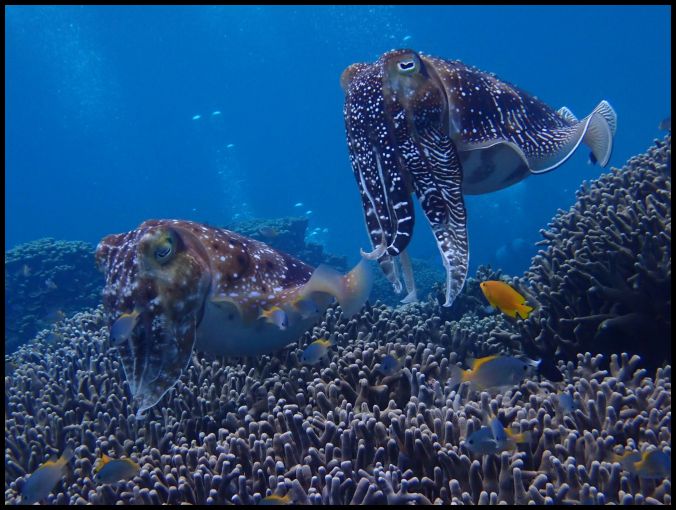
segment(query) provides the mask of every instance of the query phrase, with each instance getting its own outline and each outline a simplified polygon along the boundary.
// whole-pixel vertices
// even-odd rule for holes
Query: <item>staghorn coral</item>
[[[19,345],[32,339],[39,330],[49,325],[56,309],[68,314],[95,306],[99,303],[104,280],[94,263],[94,247],[87,243],[78,241],[59,241],[49,238],[45,238],[16,246],[5,253],[5,350],[10,352],[16,349]]]
[[[524,347],[541,354],[554,353],[559,357],[574,359],[577,353],[591,350],[608,354],[623,351],[639,354],[647,365],[654,368],[671,361],[671,158],[671,135],[667,135],[662,143],[658,141],[648,152],[630,159],[622,169],[613,169],[590,184],[585,183],[577,193],[577,202],[569,211],[559,211],[542,235],[545,239],[539,243],[545,247],[537,253],[524,277],[513,282],[523,290],[529,302],[537,303],[536,309],[527,320],[518,323],[516,332],[496,330],[492,335],[497,339],[515,338],[525,339]]]
[[[640,480],[609,460],[612,447],[657,448],[670,452],[671,367],[659,368],[653,376],[642,369],[638,357],[612,356],[609,370],[602,370],[603,356],[579,355],[575,363],[560,364],[569,381],[560,387],[530,379],[506,394],[470,393],[467,385],[448,388],[449,367],[460,358],[452,351],[451,326],[435,315],[433,302],[394,310],[381,305],[367,308],[362,314],[345,321],[338,308],[330,308],[323,321],[296,343],[273,355],[251,360],[195,358],[178,383],[143,420],[137,420],[115,351],[110,349],[101,309],[80,314],[58,325],[64,340],[59,344],[40,342],[22,348],[11,357],[18,367],[6,379],[6,503],[16,503],[27,473],[34,471],[48,456],[60,453],[68,442],[76,447],[73,475],[61,481],[47,500],[53,504],[179,504],[255,504],[268,495],[290,493],[297,504],[499,503],[671,503],[670,480]],[[470,453],[463,440],[481,425],[482,412],[489,409],[517,429],[532,431],[532,442],[521,450],[482,457]],[[142,466],[139,475],[119,485],[94,485],[92,468],[102,451],[115,457],[129,456]],[[319,336],[331,336],[338,342],[327,361],[312,368],[298,364],[303,346]],[[401,372],[383,378],[376,368],[386,352],[405,357]],[[579,409],[564,417],[557,411],[555,393],[565,387],[572,392]]]

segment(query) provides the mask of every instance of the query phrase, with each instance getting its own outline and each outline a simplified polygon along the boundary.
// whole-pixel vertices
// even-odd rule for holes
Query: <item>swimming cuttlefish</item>
[[[96,251],[97,264],[107,278],[102,298],[111,330],[111,342],[118,350],[140,416],[143,411],[154,406],[175,383],[190,361],[193,349],[228,356],[255,355],[272,352],[291,342],[316,321],[336,298],[346,316],[351,316],[362,307],[369,295],[372,283],[371,271],[364,259],[345,276],[324,265],[314,268],[291,256],[260,242],[227,230],[181,220],[148,220],[131,232],[107,236],[99,244]]]

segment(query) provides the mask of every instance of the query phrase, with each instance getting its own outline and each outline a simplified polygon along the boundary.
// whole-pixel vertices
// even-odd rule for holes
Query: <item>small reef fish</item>
[[[534,369],[538,367],[540,362],[525,358],[518,358],[510,356],[494,355],[476,359],[468,358],[467,362],[472,368],[465,371],[456,365],[451,366],[451,377],[450,384],[452,388],[463,382],[468,382],[475,388],[479,390],[496,389],[508,389],[520,383],[528,373],[529,369]]]
[[[20,274],[24,277],[28,277],[31,275],[32,271],[30,267],[26,264],[24,264],[21,269]]]
[[[74,455],[73,449],[68,445],[59,459],[46,461],[29,477],[24,485],[22,492],[21,504],[33,504],[42,500],[48,496],[65,473],[67,464]]]
[[[295,204],[294,207],[302,207],[305,205],[301,202],[299,202]]]
[[[666,453],[656,449],[645,451],[642,454],[638,452],[629,452],[619,455],[615,454],[613,458],[613,462],[619,462],[625,470],[636,475],[640,478],[649,479],[661,479],[670,476],[671,470],[671,463],[670,456]]]
[[[572,396],[568,392],[564,392],[557,396],[557,406],[563,415],[571,414],[576,408],[577,410],[577,405]]]
[[[282,330],[286,330],[288,326],[288,318],[287,314],[284,310],[277,306],[273,306],[273,307],[267,310],[263,310],[258,318],[264,318],[268,322],[275,325]]]
[[[53,345],[63,340],[63,336],[57,333],[52,331],[47,335],[44,339],[45,342],[51,345]]]
[[[486,426],[482,426],[480,429],[474,432],[467,438],[466,443],[469,450],[477,454],[484,455],[496,453],[498,450],[498,445],[490,428]]]
[[[493,280],[489,280],[480,283],[480,287],[484,295],[492,307],[500,309],[503,313],[513,318],[517,318],[517,314],[523,319],[527,319],[533,308],[525,303],[525,298],[505,282]]]
[[[302,319],[306,319],[313,316],[321,314],[321,310],[317,304],[312,298],[306,297],[300,297],[292,302],[292,306],[300,313]]]
[[[134,309],[131,313],[124,313],[111,325],[110,336],[111,342],[113,346],[118,346],[129,338],[129,337],[139,321],[140,314],[139,310]]]
[[[490,420],[490,427],[493,437],[496,441],[496,445],[499,450],[514,449],[518,443],[529,443],[531,439],[531,433],[528,431],[520,433],[515,433],[509,428],[505,428],[500,420],[497,416],[492,416]]]
[[[66,316],[62,309],[56,309],[48,312],[46,316],[44,318],[45,321],[49,323],[54,323],[63,320]]]
[[[401,360],[389,354],[386,354],[381,361],[379,366],[377,370],[378,371],[385,376],[389,376],[395,374],[401,369],[402,365]]]
[[[344,317],[349,318],[360,310],[368,298],[372,285],[371,263],[363,258],[347,275],[323,265],[315,268],[262,242],[225,229],[185,220],[148,220],[132,231],[107,236],[99,244],[96,251],[97,266],[105,273],[106,284],[103,291],[103,303],[107,321],[111,329],[123,331],[114,338],[129,338],[116,346],[138,415],[157,404],[164,394],[174,386],[197,350],[219,356],[253,356],[275,352],[295,340],[311,327],[332,303],[337,302]],[[284,330],[267,320],[258,320],[262,310],[270,310],[276,307],[285,311],[289,324]],[[307,316],[293,304],[310,299],[322,313]],[[132,328],[134,321],[117,322],[122,314],[129,314],[133,310],[139,311],[138,325]]]
[[[103,453],[99,463],[94,469],[94,481],[98,483],[114,483],[123,480],[129,480],[138,474],[140,470],[140,466],[135,462],[128,458],[120,459],[113,459]]]
[[[231,143],[229,144],[227,144],[226,148],[231,149],[235,147],[235,144]]]
[[[305,214],[308,215],[314,214],[313,213],[313,211],[311,210],[307,210]]]
[[[199,115],[194,115],[192,118],[192,120],[197,120],[201,119],[201,115],[197,114]]]
[[[669,116],[661,121],[659,125],[659,130],[671,131],[671,117]]]
[[[278,236],[279,235],[279,231],[275,228],[271,227],[264,226],[264,227],[259,228],[258,232],[263,236],[269,238],[273,238]]]
[[[52,290],[56,290],[58,287],[54,281],[52,279],[48,278],[45,282],[45,286],[49,289]]]
[[[412,36],[410,35],[406,35],[405,37],[404,35],[403,42],[406,42],[412,39]]]
[[[332,341],[322,338],[313,342],[304,349],[301,358],[301,364],[315,365],[324,357],[328,354],[329,348],[333,345]]]
[[[285,496],[273,495],[268,496],[264,498],[259,501],[258,505],[289,505],[293,502],[290,494],[286,494]]]
[[[211,115],[214,116],[216,116],[221,115],[221,111],[215,110],[217,111],[213,111]]]

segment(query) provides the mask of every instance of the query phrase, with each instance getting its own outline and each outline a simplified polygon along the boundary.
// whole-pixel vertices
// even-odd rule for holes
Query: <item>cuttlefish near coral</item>
[[[97,264],[106,277],[103,299],[108,321],[116,337],[111,339],[118,350],[140,416],[143,411],[154,406],[175,383],[190,361],[193,349],[225,356],[257,355],[277,350],[294,340],[317,320],[331,303],[337,300],[346,316],[350,316],[360,309],[368,297],[373,282],[367,260],[363,260],[345,276],[322,264],[316,269],[289,255],[274,249],[263,243],[227,230],[182,220],[148,220],[131,232],[107,236],[99,244],[96,251]],[[269,319],[284,314],[284,322]]]
[[[616,114],[608,102],[602,100],[590,114],[580,120],[566,107],[555,110],[528,93],[492,75],[454,60],[446,60],[407,49],[386,52],[374,64],[359,63],[349,66],[340,77],[345,96],[344,114],[350,159],[361,196],[365,219],[373,250],[363,255],[376,260],[398,294],[402,289],[396,261],[400,262],[407,293],[403,303],[417,300],[411,263],[406,251],[413,232],[414,210],[411,195],[415,192],[436,239],[447,274],[444,306],[450,306],[463,287],[468,267],[469,251],[463,195],[489,193],[514,184],[531,175],[550,171],[565,163],[582,142],[591,149],[591,161],[605,167],[610,158],[616,126]]]

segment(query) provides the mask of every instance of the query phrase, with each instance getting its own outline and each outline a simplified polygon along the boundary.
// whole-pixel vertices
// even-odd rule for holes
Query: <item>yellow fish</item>
[[[128,339],[134,329],[138,323],[140,312],[136,309],[130,313],[125,313],[121,314],[111,327],[110,334],[111,344],[114,346],[118,346]]]
[[[505,282],[493,280],[480,282],[480,287],[484,295],[490,304],[492,306],[499,309],[504,313],[512,318],[516,318],[517,314],[523,319],[527,319],[533,308],[525,303],[525,298]]]
[[[284,496],[274,495],[268,496],[260,500],[259,505],[288,505],[292,503],[292,499],[289,493]]]
[[[477,359],[468,358],[468,362],[473,368],[468,370],[463,370],[455,364],[451,368],[451,388],[463,382],[470,382],[472,386],[480,390],[493,389],[508,389],[520,383],[528,374],[529,369],[537,368],[541,362],[525,358],[519,358],[501,355],[493,355]]]
[[[99,464],[94,469],[95,475],[94,480],[100,483],[114,483],[120,480],[128,480],[135,476],[140,470],[140,466],[135,462],[128,458],[120,459],[113,459],[103,453]]]
[[[287,329],[288,325],[288,318],[287,314],[284,310],[277,306],[273,306],[273,307],[267,310],[263,310],[258,318],[265,318],[266,321],[279,327],[279,329],[283,330]]]
[[[303,352],[301,358],[301,363],[304,364],[314,365],[318,363],[320,359],[327,355],[330,347],[334,344],[332,341],[322,338],[321,338],[308,345]]]
[[[49,460],[42,464],[27,480],[23,487],[21,503],[30,505],[40,501],[48,496],[65,473],[66,467],[74,453],[72,448],[68,445],[65,449],[61,457],[55,460]]]
[[[670,456],[666,453],[656,449],[645,451],[642,454],[637,452],[627,452],[623,454],[613,456],[613,460],[620,463],[624,469],[636,475],[640,478],[649,479],[661,479],[669,476],[671,472],[671,465]]]

